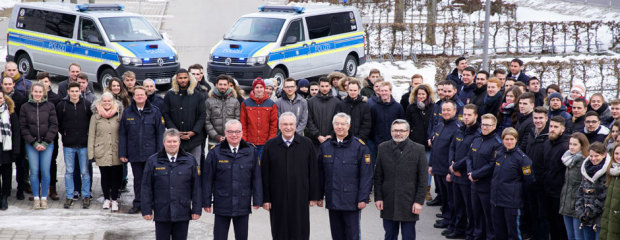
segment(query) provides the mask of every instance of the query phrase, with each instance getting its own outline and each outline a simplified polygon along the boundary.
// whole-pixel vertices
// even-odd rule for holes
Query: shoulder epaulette
[[[366,143],[362,140],[358,138],[357,139],[362,145],[366,145]]]
[[[215,148],[216,145],[212,145],[214,146],[211,146],[210,150],[211,148],[211,150]]]

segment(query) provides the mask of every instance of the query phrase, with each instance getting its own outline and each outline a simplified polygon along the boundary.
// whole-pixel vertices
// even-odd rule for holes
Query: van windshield
[[[224,39],[227,40],[245,41],[260,42],[275,42],[277,39],[285,20],[284,19],[266,18],[250,17],[246,17],[238,20],[229,32],[225,35]]]
[[[100,21],[110,41],[115,42],[123,42],[146,41],[161,40],[161,36],[152,26],[147,20],[142,17],[111,17],[107,18],[100,18]]]

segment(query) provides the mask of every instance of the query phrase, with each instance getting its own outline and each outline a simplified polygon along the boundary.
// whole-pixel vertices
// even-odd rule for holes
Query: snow
[[[417,66],[411,61],[397,61],[393,63],[389,62],[368,62],[362,65],[358,69],[358,73],[356,77],[359,79],[364,79],[369,73],[371,69],[379,69],[384,79],[392,83],[393,85],[392,95],[400,101],[400,96],[408,91],[410,79],[414,74],[420,74],[423,76],[424,82],[431,86],[435,86],[435,77],[436,71],[434,65]]]
[[[7,8],[12,8],[14,4],[21,2],[18,0],[0,0],[0,10]]]

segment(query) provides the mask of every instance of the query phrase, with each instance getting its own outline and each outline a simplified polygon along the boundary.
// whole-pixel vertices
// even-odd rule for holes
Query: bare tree
[[[435,45],[436,43],[435,35],[436,31],[437,17],[437,0],[427,0],[427,17],[426,38],[426,43],[430,45]]]

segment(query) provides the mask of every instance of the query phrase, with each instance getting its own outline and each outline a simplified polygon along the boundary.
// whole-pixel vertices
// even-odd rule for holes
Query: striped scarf
[[[7,104],[5,102],[0,108],[0,143],[2,143],[3,147],[3,151],[8,151],[12,150],[12,142],[10,116]]]

